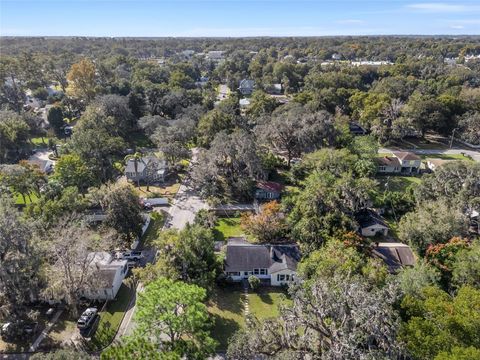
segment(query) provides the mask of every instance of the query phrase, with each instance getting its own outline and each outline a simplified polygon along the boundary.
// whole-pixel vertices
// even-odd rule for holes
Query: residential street
[[[442,154],[449,155],[447,154],[456,155],[460,155],[463,153],[472,157],[473,161],[480,162],[480,152],[472,150],[460,149],[453,149],[446,149],[448,150],[440,149],[404,149],[401,151],[407,151],[412,152],[416,154],[423,155],[429,155]],[[398,149],[381,148],[377,151],[380,153],[386,153],[390,152],[399,151]]]

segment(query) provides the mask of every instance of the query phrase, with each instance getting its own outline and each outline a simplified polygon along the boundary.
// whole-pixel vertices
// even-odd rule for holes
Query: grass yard
[[[212,331],[212,335],[219,343],[218,350],[226,350],[230,338],[239,330],[245,326],[244,306],[245,302],[245,296],[240,285],[235,285],[224,288],[216,287],[208,303],[208,311],[212,315],[214,322],[214,326]],[[248,297],[250,313],[260,319],[272,318],[279,315],[279,305],[285,301],[286,305],[292,302],[285,297],[286,293],[284,289],[272,287],[261,287],[255,292],[250,290]]]
[[[30,198],[29,196],[25,196],[25,202],[21,194],[16,193],[14,196],[15,204],[18,205],[27,205],[31,203],[34,203],[38,201],[38,196],[34,193],[30,193]]]
[[[228,340],[234,335],[234,333],[245,326],[245,321],[243,312],[244,306],[244,296],[240,286],[236,287],[231,287],[223,288],[217,287],[208,303],[208,310],[214,321],[214,326],[212,330],[212,335],[219,343],[218,350],[226,350],[228,344]]]
[[[101,350],[110,344],[113,340],[120,325],[128,306],[134,292],[132,289],[123,284],[122,284],[115,300],[108,303],[105,310],[100,313],[100,321],[96,331],[88,345],[93,350]]]
[[[147,191],[147,186],[141,186],[138,188],[136,188],[139,196],[149,198],[162,197],[173,198],[178,191],[181,184],[177,182],[173,184],[165,186],[149,186],[149,191]]]
[[[149,226],[144,234],[142,238],[141,244],[142,248],[149,247],[153,246],[154,242],[158,239],[160,232],[164,224],[165,216],[161,213],[154,211],[150,214],[151,220]]]
[[[467,161],[474,162],[474,160],[468,156],[465,156],[461,154],[421,154],[423,155],[419,155],[422,159],[423,160],[432,159],[453,160]]]
[[[240,217],[233,217],[231,218],[220,218],[217,222],[216,226],[213,230],[216,241],[224,241],[230,237],[238,237],[244,235],[244,231],[240,228]]]
[[[249,292],[249,306],[251,314],[256,316],[259,319],[265,319],[279,316],[279,308],[281,304],[289,305],[293,302],[287,298],[287,293],[283,288],[273,287],[261,287],[255,292]]]
[[[379,176],[375,179],[379,182],[379,190],[384,191],[388,189],[390,191],[405,192],[407,188],[411,186],[414,187],[421,183],[421,178],[413,176]],[[388,187],[386,185],[388,181]]]

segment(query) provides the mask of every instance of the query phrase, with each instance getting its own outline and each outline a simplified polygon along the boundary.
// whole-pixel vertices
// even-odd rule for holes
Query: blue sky
[[[93,36],[312,36],[339,35],[407,34],[480,34],[480,1],[455,1],[441,2],[390,0],[168,0],[38,0],[34,1],[20,0],[0,0],[0,34],[24,36],[68,36],[72,35]]]

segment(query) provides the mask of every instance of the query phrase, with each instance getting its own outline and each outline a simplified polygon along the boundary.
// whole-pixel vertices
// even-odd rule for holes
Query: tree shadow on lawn
[[[216,306],[219,310],[224,311],[229,311],[233,313],[242,314],[244,305],[243,303],[242,296],[243,296],[242,289],[240,285],[235,284],[223,287],[215,287],[215,288],[210,299],[210,304]]]
[[[217,351],[226,351],[228,346],[229,341],[234,334],[241,329],[241,325],[236,321],[232,319],[222,317],[218,314],[213,314],[212,316],[214,325],[212,329],[212,335],[214,339],[218,341]]]

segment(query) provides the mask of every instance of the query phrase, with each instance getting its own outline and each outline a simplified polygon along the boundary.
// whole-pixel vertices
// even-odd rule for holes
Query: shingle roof
[[[401,160],[421,160],[421,158],[415,154],[411,152],[394,152],[394,156],[395,156]]]
[[[365,228],[374,225],[379,225],[388,228],[388,226],[380,215],[373,210],[371,209],[363,209],[355,213],[355,218],[356,220],[359,224],[361,228]]]
[[[401,165],[399,160],[397,157],[393,157],[383,156],[385,157],[381,157],[375,158],[375,162],[376,161],[378,165],[389,166],[396,167],[400,167]]]
[[[372,252],[373,255],[381,259],[385,262],[388,267],[390,271],[395,271],[402,267],[407,266],[413,266],[415,263],[415,257],[411,249],[408,245],[401,243],[378,243],[375,247]]]
[[[257,188],[270,192],[276,192],[280,193],[283,189],[283,185],[275,182],[267,181],[258,181],[256,185]]]
[[[300,260],[301,256],[298,246],[294,244],[284,245],[259,245],[249,244],[245,242],[239,242],[237,238],[236,240],[228,243],[227,246],[225,264],[225,272],[251,271],[256,268],[268,268],[270,274],[285,269],[296,270],[297,264]]]

